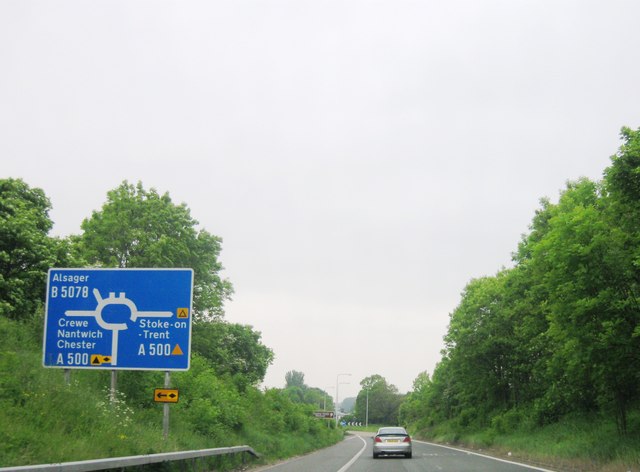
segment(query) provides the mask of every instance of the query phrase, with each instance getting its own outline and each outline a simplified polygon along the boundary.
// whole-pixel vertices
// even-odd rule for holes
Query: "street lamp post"
[[[338,422],[338,413],[339,393],[339,384],[340,384],[339,380],[340,376],[351,376],[351,374],[349,373],[339,373],[341,374],[337,374],[336,381],[336,401],[334,406],[335,412],[335,423],[337,428]]]
[[[369,389],[366,389],[366,409],[365,426],[368,427],[369,406]]]

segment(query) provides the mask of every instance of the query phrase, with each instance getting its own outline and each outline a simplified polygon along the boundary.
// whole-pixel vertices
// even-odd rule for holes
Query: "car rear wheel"
[[[379,457],[379,454],[374,452],[373,454],[373,458],[376,459]]]
[[[406,452],[405,457],[410,459],[411,457],[412,459],[412,453],[410,452],[408,453],[407,454]]]

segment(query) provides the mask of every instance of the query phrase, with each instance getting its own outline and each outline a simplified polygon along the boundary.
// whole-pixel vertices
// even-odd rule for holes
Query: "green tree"
[[[304,381],[304,373],[294,370],[290,370],[285,375],[285,382],[286,380],[285,388],[295,387],[306,388]]]
[[[640,343],[634,332],[640,320],[637,301],[638,273],[633,261],[639,240],[626,215],[633,212],[635,194],[629,182],[617,180],[619,176],[629,172],[630,164],[636,157],[626,155],[627,150],[633,154],[634,145],[628,145],[614,161],[604,186],[610,192],[603,195],[602,185],[584,179],[570,184],[563,193],[553,215],[549,220],[549,230],[543,239],[534,246],[533,262],[540,266],[549,295],[549,335],[553,349],[550,367],[553,384],[546,396],[548,400],[564,406],[564,410],[596,411],[604,409],[614,412],[620,432],[625,433],[627,429],[627,409],[638,396],[639,378],[637,374],[639,366],[637,355]]]
[[[36,188],[30,188],[22,179],[2,179],[0,183],[0,315],[15,319],[24,319],[32,316],[44,301],[46,284],[46,274],[48,269],[55,264],[56,258],[55,244],[48,234],[53,225],[49,215],[51,205],[43,190]]]
[[[588,246],[592,261],[590,268],[598,265],[597,273],[587,278],[585,297],[597,317],[596,334],[596,375],[602,387],[598,389],[598,403],[614,413],[620,432],[625,434],[627,430],[627,412],[640,398],[640,358],[637,354],[640,349],[640,129],[635,131],[628,128],[622,128],[621,135],[623,142],[617,154],[611,157],[612,165],[606,169],[601,191],[598,226],[592,229],[592,242]]]
[[[525,263],[510,270],[504,284],[503,308],[509,327],[509,345],[512,349],[504,356],[508,366],[508,386],[510,394],[508,406],[517,408],[529,404],[542,396],[549,385],[547,369],[551,353],[549,339],[547,335],[549,326],[548,316],[547,291],[540,281],[535,278]]]
[[[263,380],[267,370],[273,359],[273,351],[261,343],[261,334],[248,326],[218,321],[210,323],[196,323],[193,327],[192,350],[208,360],[218,376],[230,375],[242,389],[249,385],[254,386]]]
[[[398,422],[400,404],[402,403],[403,396],[398,393],[397,387],[388,383],[386,379],[380,375],[377,374],[364,378],[360,383],[362,388],[359,392],[356,401],[355,415],[359,421],[366,422],[367,400],[368,395],[368,417],[369,423],[388,424],[397,424]]]
[[[282,392],[294,403],[303,403],[308,405],[312,405],[314,409],[321,409],[325,408],[329,410],[333,408],[333,401],[329,395],[323,390],[319,388],[307,386],[304,381],[305,373],[295,370],[290,370],[285,375],[285,387]]]
[[[603,231],[598,205],[598,192],[596,184],[585,179],[578,182],[570,183],[562,194],[558,204],[549,208],[546,231],[540,239],[530,246],[532,252],[531,265],[535,272],[540,274],[546,288],[549,325],[548,334],[553,352],[549,365],[550,386],[545,395],[545,403],[559,415],[573,409],[592,410],[597,407],[597,381],[594,375],[595,347],[592,341],[597,329],[597,316],[595,312],[600,310],[593,303],[599,290],[593,283],[602,273],[597,254],[599,252],[596,234]]]
[[[400,423],[405,424],[422,423],[422,420],[427,418],[429,414],[427,407],[429,394],[431,390],[432,383],[428,373],[424,371],[417,376],[413,383],[413,390],[409,392],[400,406],[399,415],[399,419]],[[426,424],[421,424],[420,427],[424,428]]]
[[[291,402],[296,403],[304,403],[304,397],[305,393],[304,388],[300,387],[296,385],[292,385],[284,389],[283,392],[290,400]]]
[[[614,416],[620,433],[628,431],[628,413],[640,400],[640,280],[640,130],[622,129],[623,143],[600,183],[584,179],[568,183],[556,205],[544,198],[534,217],[528,234],[523,237],[513,258],[515,266],[494,276],[472,280],[466,287],[459,305],[451,316],[442,358],[429,383],[425,380],[415,387],[402,410],[402,417],[428,428],[436,422],[448,421],[456,429],[494,427],[498,430],[507,423],[515,424],[526,415],[542,424],[556,421],[566,414],[608,413]]]
[[[486,277],[472,280],[464,290],[461,303],[452,313],[448,332],[445,338],[446,353],[451,362],[450,367],[455,372],[456,390],[462,404],[477,406],[472,413],[482,420],[484,414],[493,409],[508,407],[511,398],[510,383],[511,372],[510,355],[513,351],[513,326],[505,309],[504,294],[504,286],[509,274],[507,270],[494,277]]]
[[[119,187],[107,193],[107,201],[100,211],[94,211],[91,217],[82,222],[83,233],[80,239],[81,250],[88,263],[106,267],[185,267],[194,269],[194,320],[220,319],[223,315],[223,304],[232,294],[231,283],[219,275],[223,268],[219,261],[221,239],[197,227],[198,222],[191,217],[189,210],[185,204],[175,205],[168,194],[160,195],[155,189],[145,190],[140,182],[135,186],[125,181]]]
[[[304,393],[304,403],[312,405],[316,408],[319,409],[333,410],[333,401],[326,391],[316,387],[308,387]]]

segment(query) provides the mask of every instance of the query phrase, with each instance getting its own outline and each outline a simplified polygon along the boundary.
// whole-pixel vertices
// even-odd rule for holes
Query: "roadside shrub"
[[[207,360],[194,353],[189,371],[172,373],[172,388],[180,388],[180,402],[171,405],[169,437],[163,441],[162,420],[162,407],[152,401],[152,388],[161,386],[162,374],[155,372],[132,375],[128,372],[118,376],[118,391],[115,402],[110,402],[109,372],[83,369],[72,372],[70,385],[65,384],[63,371],[59,369],[46,369],[42,367],[41,343],[35,338],[33,325],[0,317],[0,407],[0,465],[12,466],[74,461],[111,457],[248,444],[267,458],[282,458],[305,453],[337,442],[341,437],[341,432],[312,416],[310,406],[292,403],[280,389],[272,389],[265,392],[248,385],[241,391],[232,377],[218,377]],[[216,460],[216,470],[231,470],[238,465],[235,459],[225,458]],[[139,389],[133,398],[123,393]]]
[[[508,434],[517,431],[523,424],[524,420],[524,416],[522,412],[516,409],[512,409],[494,416],[491,420],[491,429],[500,434]]]

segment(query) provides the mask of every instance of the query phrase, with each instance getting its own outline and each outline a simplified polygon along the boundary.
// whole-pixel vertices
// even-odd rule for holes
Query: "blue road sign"
[[[50,269],[48,274],[43,355],[44,367],[137,370],[188,370],[190,363],[193,275],[192,269]]]

